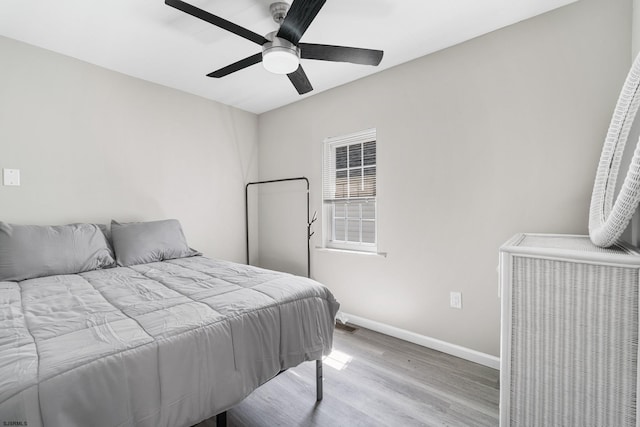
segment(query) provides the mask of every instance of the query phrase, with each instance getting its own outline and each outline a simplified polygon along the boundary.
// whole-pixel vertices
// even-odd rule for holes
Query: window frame
[[[377,253],[379,241],[379,229],[377,182],[378,172],[378,144],[376,128],[374,128],[354,133],[325,139],[323,145],[322,193],[323,221],[323,248],[370,253]],[[348,180],[345,185],[346,197],[336,197],[337,178],[335,173],[345,170],[348,178],[350,171],[357,169],[361,170],[361,187],[359,191],[366,192],[365,169],[375,169],[373,182],[374,196],[350,197],[351,185]],[[338,148],[353,146],[361,143],[361,160],[359,166],[351,167],[348,161],[345,167],[338,167],[336,159]],[[349,205],[354,203],[358,205],[359,214],[357,217],[359,242],[348,240],[349,234]],[[375,142],[375,163],[367,165],[365,159],[365,143]],[[369,222],[375,223],[372,229],[374,239],[373,243],[363,242],[363,225]],[[336,219],[342,219],[344,223],[344,240],[336,240]],[[373,204],[373,218],[363,216],[363,207],[369,203]],[[343,216],[336,216],[336,205],[344,205],[344,211]],[[332,193],[334,197],[327,197],[328,193]],[[351,155],[347,149],[347,158]]]

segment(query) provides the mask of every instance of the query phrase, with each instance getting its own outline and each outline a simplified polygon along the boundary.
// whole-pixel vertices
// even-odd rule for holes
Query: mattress
[[[327,288],[310,279],[239,264],[197,256],[154,263],[92,271],[78,274],[51,276],[15,282],[0,282],[0,424],[56,427],[93,426],[190,426],[230,408],[280,371],[308,360],[317,360],[331,351],[335,316],[339,305]]]

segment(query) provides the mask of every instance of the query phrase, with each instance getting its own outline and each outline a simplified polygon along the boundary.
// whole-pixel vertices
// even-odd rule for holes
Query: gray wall
[[[322,210],[320,192],[322,141],[327,137],[374,127],[378,128],[379,248],[387,257],[313,250],[312,276],[329,286],[349,313],[493,355],[499,354],[499,305],[496,270],[498,246],[516,232],[587,233],[588,209],[597,161],[618,92],[630,65],[632,1],[582,0],[574,4],[259,116],[260,155],[259,168],[261,179],[306,175],[312,180],[312,209]],[[269,253],[293,238],[260,222],[260,253]],[[450,290],[463,292],[463,310],[448,308]],[[298,214],[281,213],[277,220],[299,221]],[[321,245],[320,235],[314,237],[313,246]]]
[[[632,36],[632,57],[634,58],[640,51],[640,0],[633,0],[633,12]]]
[[[120,74],[42,49],[0,37],[0,168],[21,168],[22,187],[0,186],[0,220],[17,223],[54,224],[73,222],[108,222],[112,218],[122,221],[176,218],[181,221],[190,245],[210,255],[240,261],[245,260],[244,219],[244,182],[257,178],[257,116],[201,98]]]

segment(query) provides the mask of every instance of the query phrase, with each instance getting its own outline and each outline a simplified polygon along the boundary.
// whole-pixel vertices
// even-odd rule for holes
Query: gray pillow
[[[17,225],[0,222],[0,280],[14,281],[59,274],[73,274],[81,272],[114,266],[116,261],[103,233],[96,224],[75,224],[56,226]]]
[[[193,256],[201,254],[188,246],[179,221],[172,219],[166,220],[147,222],[119,223],[112,220],[111,225],[111,236],[118,266],[127,266]]]

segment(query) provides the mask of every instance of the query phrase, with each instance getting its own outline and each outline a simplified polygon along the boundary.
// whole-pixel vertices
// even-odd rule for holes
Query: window
[[[377,224],[376,181],[377,168],[376,141],[376,129],[371,129],[349,135],[329,138],[324,142],[323,191],[325,246],[332,248],[377,252]]]

